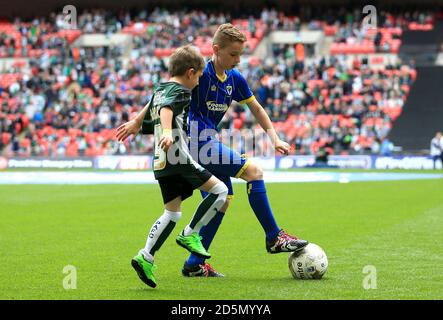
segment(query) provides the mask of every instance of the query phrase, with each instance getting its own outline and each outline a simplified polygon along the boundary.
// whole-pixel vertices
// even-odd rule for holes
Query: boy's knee
[[[218,196],[217,201],[224,203],[226,200],[228,193],[228,189],[224,183],[220,181],[218,183],[213,186],[209,192]]]
[[[242,176],[243,179],[247,181],[262,180],[263,180],[263,169],[258,165],[254,163],[251,163],[245,171],[243,175]]]

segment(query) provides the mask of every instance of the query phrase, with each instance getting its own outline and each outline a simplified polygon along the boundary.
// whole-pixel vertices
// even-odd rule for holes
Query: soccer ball
[[[292,275],[296,279],[321,279],[327,270],[328,266],[328,260],[326,255],[322,248],[315,244],[310,243],[302,250],[297,252],[293,252],[289,255],[288,260],[289,269]]]

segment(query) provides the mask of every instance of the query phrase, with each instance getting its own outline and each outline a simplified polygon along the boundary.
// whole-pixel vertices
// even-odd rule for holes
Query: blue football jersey
[[[255,98],[246,81],[237,69],[234,69],[225,71],[225,79],[220,79],[216,74],[213,62],[212,60],[207,63],[203,73],[199,80],[199,84],[192,92],[192,97],[188,119],[190,124],[188,128],[193,131],[192,125],[198,123],[198,134],[205,129],[211,129],[216,130],[219,123],[222,119],[225,113],[231,104],[232,99],[242,104],[251,102]],[[192,136],[196,132],[191,132]]]

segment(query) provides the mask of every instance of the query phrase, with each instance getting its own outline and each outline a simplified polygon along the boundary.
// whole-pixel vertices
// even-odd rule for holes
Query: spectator
[[[377,51],[380,51],[381,44],[382,38],[382,34],[379,30],[376,34],[376,35],[374,39],[374,45]]]
[[[437,132],[435,136],[431,141],[430,148],[430,155],[432,156],[433,162],[433,168],[435,169],[438,167],[436,166],[438,159],[439,161],[440,159],[442,168],[443,168],[443,136],[441,132]]]
[[[386,137],[382,139],[382,142],[380,148],[380,154],[384,156],[391,156],[393,151],[394,147],[393,143]]]

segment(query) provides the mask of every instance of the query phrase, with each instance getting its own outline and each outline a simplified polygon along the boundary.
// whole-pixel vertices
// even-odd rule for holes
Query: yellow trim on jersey
[[[233,201],[232,200],[234,199],[234,195],[227,195],[227,200]]]
[[[219,80],[219,81],[224,82],[227,80],[227,75],[228,74],[224,73],[224,78],[222,78],[215,72],[216,75]]]
[[[240,178],[240,177],[248,167],[250,164],[250,160],[249,158],[246,162],[236,175],[235,178]]]
[[[240,104],[247,104],[251,102],[255,99],[255,97],[253,94],[252,96],[244,100],[237,102]]]

